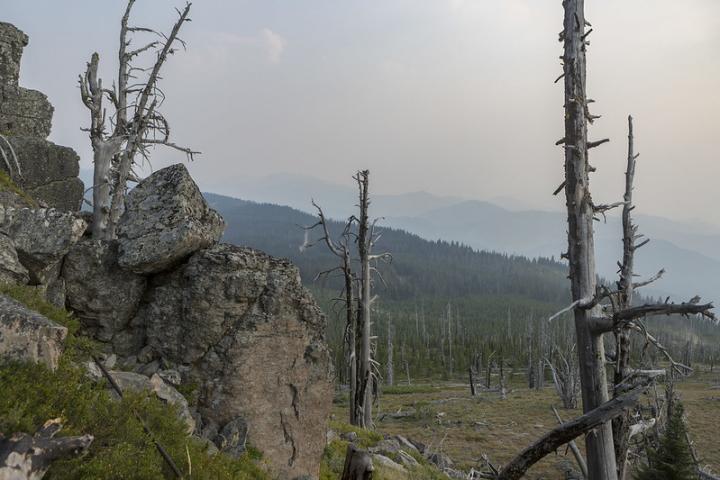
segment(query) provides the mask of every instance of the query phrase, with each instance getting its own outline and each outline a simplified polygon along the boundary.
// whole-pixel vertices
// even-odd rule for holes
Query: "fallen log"
[[[497,480],[513,480],[520,479],[530,467],[550,453],[556,450],[561,446],[620,415],[625,409],[635,404],[645,387],[638,387],[626,394],[612,399],[596,408],[573,420],[560,425],[529,446],[506,465],[502,469],[497,476]]]
[[[63,426],[58,418],[48,420],[35,435],[31,436],[25,433],[16,433],[7,439],[0,433],[0,480],[38,480],[43,477],[54,460],[65,457],[79,454],[85,452],[95,438],[91,435],[54,438]]]

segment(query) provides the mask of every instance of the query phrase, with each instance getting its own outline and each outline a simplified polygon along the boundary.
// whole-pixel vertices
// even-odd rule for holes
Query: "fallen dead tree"
[[[85,452],[95,438],[91,435],[55,438],[55,436],[62,428],[62,421],[58,418],[47,421],[34,436],[23,433],[17,433],[6,439],[0,433],[0,479],[23,480],[32,480],[41,479],[45,474],[54,460],[79,454]]]
[[[481,478],[489,478],[497,480],[513,480],[522,478],[530,467],[555,450],[593,429],[610,421],[623,413],[625,409],[634,405],[645,387],[640,386],[621,396],[611,399],[598,407],[571,421],[562,424],[546,434],[524,450],[500,470],[494,469],[493,473],[483,473]]]

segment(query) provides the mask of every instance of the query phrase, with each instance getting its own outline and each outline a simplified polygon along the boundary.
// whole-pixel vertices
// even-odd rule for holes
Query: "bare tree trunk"
[[[500,396],[503,401],[507,398],[506,393],[505,381],[504,370],[504,360],[503,353],[501,350],[499,361],[499,386]]]
[[[489,389],[491,388],[491,384],[492,362],[492,357],[494,354],[494,352],[489,355],[487,360],[486,375],[486,388]]]
[[[470,388],[471,396],[476,396],[476,386],[475,382],[473,369],[471,365],[468,369],[469,376]]]
[[[358,365],[357,369],[359,385],[357,389],[357,401],[363,402],[359,406],[358,419],[362,418],[360,425],[366,428],[372,428],[372,397],[371,344],[371,320],[370,316],[371,306],[371,289],[370,250],[372,241],[369,223],[369,170],[359,172],[356,176],[359,188],[359,201],[360,213],[358,231],[358,248],[361,269],[358,317],[358,331],[360,332]]]
[[[564,11],[563,42],[565,130],[564,144],[565,154],[565,189],[568,218],[568,257],[573,301],[579,302],[574,309],[584,413],[592,411],[609,401],[604,363],[605,359],[602,335],[591,331],[590,320],[596,307],[590,309],[579,305],[584,299],[595,297],[596,286],[593,228],[593,206],[589,188],[589,174],[587,130],[588,116],[586,90],[586,42],[584,0],[564,0]],[[589,480],[618,480],[611,424],[604,423],[586,434],[586,444]]]
[[[346,244],[343,250],[343,270],[345,283],[346,325],[348,337],[347,339],[348,357],[349,382],[350,396],[350,406],[349,410],[350,424],[357,425],[356,411],[355,406],[357,403],[356,393],[357,385],[356,339],[357,333],[354,292],[354,285],[351,264],[350,252]]]
[[[635,171],[636,157],[634,153],[634,142],[632,117],[628,116],[628,148],[627,167],[625,177],[625,189],[622,213],[623,241],[623,257],[620,269],[619,288],[619,302],[621,308],[626,309],[632,306],[634,290],[633,286],[634,278],[634,253],[637,228],[633,225],[631,214],[633,208],[633,183]],[[627,412],[613,420],[613,433],[618,479],[623,480],[625,476],[627,464],[630,419]],[[623,327],[615,330],[616,350],[616,362],[614,374],[614,383],[615,387],[622,385],[630,374],[630,329]]]
[[[388,319],[387,332],[387,361],[386,384],[390,386],[394,385],[394,376],[393,353],[393,331],[392,324],[390,319]]]

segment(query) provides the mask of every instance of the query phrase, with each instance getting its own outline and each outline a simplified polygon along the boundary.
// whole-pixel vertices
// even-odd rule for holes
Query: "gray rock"
[[[453,461],[451,460],[449,456],[443,453],[432,453],[427,457],[428,461],[437,466],[439,469],[443,470],[454,467]]]
[[[43,298],[49,303],[59,308],[65,308],[65,283],[63,279],[58,277],[60,264],[56,264],[52,274],[45,280],[48,284],[42,284],[37,286]]]
[[[217,243],[224,229],[224,222],[221,216],[209,207],[184,165],[177,164],[158,171],[142,181],[129,193],[126,203],[126,210],[120,220],[118,227],[118,236],[120,244],[120,265],[138,273],[154,273],[163,271],[179,263],[193,253],[203,248],[209,247]]]
[[[218,447],[220,451],[237,459],[246,450],[246,446],[248,430],[248,425],[242,417],[238,417],[225,425],[215,437],[214,442]]]
[[[140,366],[135,370],[140,373],[149,377],[157,373],[160,367],[159,361],[155,360],[151,362]]]
[[[225,425],[241,416],[248,424],[248,442],[263,451],[274,475],[280,478],[294,478],[301,475],[317,476],[319,462],[325,446],[327,419],[330,411],[333,391],[329,375],[329,356],[324,337],[325,318],[308,292],[301,286],[298,269],[291,264],[251,249],[227,245],[218,245],[194,254],[185,264],[170,272],[153,276],[136,318],[137,325],[145,325],[148,343],[158,355],[183,373],[183,380],[199,384],[198,410],[207,429],[214,425]]]
[[[57,277],[61,260],[68,252],[72,246],[82,235],[86,226],[82,220],[69,213],[65,213],[54,209],[21,209],[7,208],[0,206],[0,232],[8,236],[12,240],[21,263],[29,271],[31,283],[39,284],[47,283]]]
[[[0,234],[0,283],[9,283],[26,284],[29,280],[29,275],[27,270],[20,262],[12,240],[4,234]]]
[[[180,385],[182,381],[181,374],[177,370],[173,369],[168,369],[166,370],[160,370],[158,373],[162,379],[171,385],[176,387]]]
[[[68,329],[35,312],[30,310],[20,303],[4,295],[0,295],[0,358],[21,361],[40,362],[52,369],[56,369],[63,347],[63,343],[67,335]]]
[[[167,383],[157,374],[153,374],[150,380],[153,390],[160,399],[168,403],[176,406],[178,410],[178,414],[182,420],[186,423],[187,429],[187,433],[190,434],[195,430],[195,421],[189,409],[188,401],[177,390]]]
[[[27,35],[13,25],[5,22],[0,22],[0,85],[17,86],[19,78],[20,63],[24,47],[27,46],[29,39]]]
[[[44,94],[38,91],[17,87],[0,86],[0,124],[0,132],[11,135],[28,136],[44,139],[50,134],[54,109]]]
[[[379,454],[372,454],[372,459],[374,464],[401,474],[407,474],[406,468],[387,457],[383,455]]]
[[[67,147],[58,146],[41,138],[22,136],[12,136],[7,138],[16,154],[22,173],[22,179],[13,174],[14,180],[22,189],[32,197],[50,207],[65,211],[76,211],[80,208],[84,189],[83,182],[78,178],[79,170],[79,157],[75,151]],[[0,162],[0,168],[6,169],[5,164]],[[0,146],[4,146],[1,139]]]
[[[109,371],[109,373],[123,392],[127,390],[136,392],[149,391],[153,391],[154,389],[149,377],[146,376],[139,373],[122,371]]]
[[[134,348],[133,335],[126,331],[130,326],[130,322],[137,310],[146,285],[146,278],[121,269],[117,265],[118,245],[116,241],[108,241],[84,239],[73,246],[65,258],[63,265],[62,274],[66,287],[66,305],[73,310],[81,322],[84,328],[100,341],[118,343],[119,349],[125,351]],[[127,345],[129,336],[131,346]]]
[[[416,458],[415,458],[404,450],[399,450],[397,453],[400,463],[404,466],[410,468],[416,467],[420,465]]]

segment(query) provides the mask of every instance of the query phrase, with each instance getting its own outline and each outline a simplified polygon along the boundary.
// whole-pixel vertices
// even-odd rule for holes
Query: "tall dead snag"
[[[353,177],[358,184],[359,204],[359,217],[353,216],[349,218],[338,241],[333,241],[330,234],[328,222],[319,206],[313,202],[318,212],[319,219],[316,224],[306,227],[306,232],[322,226],[323,236],[318,240],[325,243],[332,253],[341,259],[341,265],[319,274],[316,278],[341,270],[344,281],[344,298],[340,299],[345,305],[347,328],[347,344],[350,351],[349,359],[350,381],[350,424],[372,429],[372,403],[378,377],[377,363],[373,357],[374,352],[371,334],[371,309],[375,298],[372,293],[373,275],[380,276],[375,266],[378,261],[392,261],[389,253],[373,254],[373,248],[380,237],[375,231],[378,220],[369,221],[369,170],[360,171]],[[360,263],[360,276],[354,273],[351,266],[355,260]],[[357,258],[351,255],[351,246],[353,239],[357,249]],[[301,249],[307,248],[317,243],[309,241],[306,234],[305,242]]]
[[[584,0],[564,0],[564,21],[561,39],[564,43],[563,65],[565,124],[564,148],[565,152],[565,180],[564,185],[568,218],[568,247],[569,275],[571,282],[572,299],[575,303],[574,314],[580,371],[581,387],[584,413],[591,411],[608,401],[607,379],[605,374],[603,336],[590,328],[590,319],[597,308],[591,302],[596,290],[593,226],[594,208],[589,187],[589,174],[592,169],[588,161],[588,150],[601,142],[587,142],[587,123],[595,118],[589,113],[586,92],[586,40],[591,30],[586,31]],[[588,470],[588,480],[617,480],[612,430],[610,424],[603,424],[586,434],[586,443]]]
[[[380,235],[374,232],[379,218],[370,222],[369,215],[370,198],[369,193],[369,170],[358,171],[354,178],[358,184],[360,216],[357,220],[358,226],[357,242],[361,273],[360,278],[358,317],[357,331],[362,333],[358,335],[356,349],[359,353],[357,360],[356,417],[363,420],[357,423],[364,428],[373,428],[372,415],[373,387],[377,381],[377,374],[375,370],[377,365],[372,356],[371,331],[371,308],[375,298],[372,293],[372,281],[373,273],[379,275],[374,265],[377,260],[391,260],[390,253],[373,254],[373,248]]]
[[[191,4],[187,3],[183,10],[177,10],[178,18],[170,33],[166,35],[145,27],[130,26],[129,19],[135,0],[129,0],[121,21],[118,78],[111,89],[103,87],[102,79],[98,78],[99,54],[93,54],[85,72],[79,79],[81,99],[90,112],[91,128],[85,129],[89,134],[93,151],[94,170],[93,177],[93,237],[97,239],[114,238],[118,220],[123,211],[128,181],[138,178],[133,169],[138,154],[147,159],[149,146],[163,145],[179,150],[192,159],[197,152],[171,142],[169,123],[160,111],[165,97],[158,85],[162,68],[170,55],[174,54],[179,44],[182,48],[186,45],[178,36],[181,27],[187,22]],[[139,57],[150,52],[155,54],[154,62],[150,68],[142,68],[134,65]],[[149,34],[158,38],[135,48],[132,46],[133,34]],[[114,112],[108,117],[103,102],[106,98]]]
[[[317,209],[319,220],[315,224],[305,228],[306,232],[305,242],[301,247],[301,251],[312,246],[318,242],[324,243],[332,254],[340,259],[340,264],[332,269],[318,273],[316,279],[326,276],[339,271],[343,278],[343,291],[337,300],[344,305],[345,317],[345,344],[350,394],[350,405],[349,420],[351,424],[357,425],[356,410],[354,406],[356,402],[357,367],[356,356],[357,308],[355,302],[355,277],[352,269],[351,244],[351,239],[354,217],[348,219],[339,238],[335,240],[331,237],[328,221],[319,205],[312,201],[313,206]],[[310,242],[308,237],[309,231],[314,229],[319,226],[322,230],[322,237],[315,242]]]
[[[392,321],[388,318],[387,331],[387,349],[386,372],[386,383],[389,387],[394,385],[394,371],[393,352],[394,348],[393,343],[393,328]]]
[[[632,117],[628,116],[628,151],[625,181],[624,203],[622,210],[623,245],[623,257],[619,273],[617,302],[622,309],[629,308],[633,303],[634,250],[639,247],[635,245],[637,228],[632,222],[631,212],[634,208],[632,201],[633,197],[633,185],[637,155],[634,152],[634,142]],[[630,330],[625,326],[615,330],[616,358],[614,373],[614,385],[616,389],[630,376]],[[628,451],[629,430],[630,422],[629,413],[626,412],[613,420],[613,432],[618,478],[623,479],[625,475]]]

